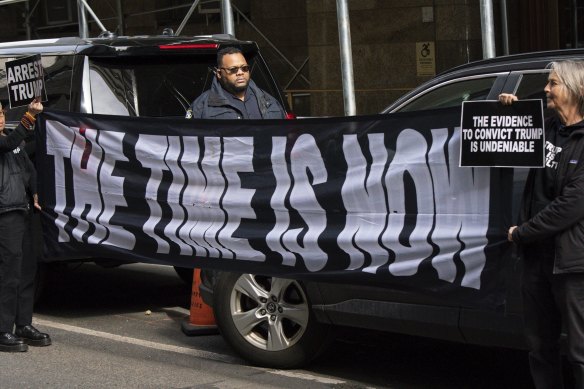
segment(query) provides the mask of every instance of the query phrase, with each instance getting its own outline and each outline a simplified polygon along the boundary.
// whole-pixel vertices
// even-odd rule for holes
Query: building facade
[[[440,72],[457,65],[483,58],[480,0],[347,0],[349,9],[357,114],[376,114],[399,96]],[[257,41],[295,112],[305,116],[337,116],[344,115],[336,0],[232,0],[236,38]],[[492,0],[495,23],[496,55],[531,51],[577,47],[583,34],[584,0]],[[164,28],[178,30],[193,2],[188,0],[88,0],[89,5],[107,29],[120,35],[144,35],[161,34]],[[0,27],[0,41],[75,36],[79,34],[79,8],[76,0],[37,0],[0,6],[0,15],[4,22]],[[222,31],[219,1],[201,0],[181,31],[183,35],[217,34]],[[88,13],[89,37],[98,36],[101,30]],[[506,6],[507,28],[502,25],[504,4]]]

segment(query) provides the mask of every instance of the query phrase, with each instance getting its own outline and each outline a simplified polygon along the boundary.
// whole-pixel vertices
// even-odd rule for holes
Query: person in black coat
[[[584,388],[584,120],[584,61],[555,61],[549,65],[550,73],[545,88],[547,107],[555,111],[556,117],[546,121],[546,165],[544,169],[532,169],[529,174],[523,198],[519,225],[510,227],[508,231],[508,240],[519,244],[523,252],[523,266],[522,291],[526,338],[528,343],[531,372],[536,388],[564,388],[561,365],[560,342],[562,327],[566,330],[567,338],[566,355],[571,369],[574,388]],[[511,95],[501,95],[500,102],[509,104],[517,98]]]
[[[240,49],[233,47],[227,47],[217,52],[217,66],[211,88],[199,96],[190,106],[186,114],[187,119],[197,118],[210,119],[285,119],[285,111],[276,99],[258,87],[250,78],[250,67]]]
[[[36,188],[36,172],[24,149],[23,141],[29,132],[33,131],[36,115],[44,110],[39,98],[29,104],[28,109],[15,129],[9,132],[5,130],[5,116],[0,104],[0,352],[18,352],[27,351],[28,345],[37,346],[46,346],[52,344],[49,335],[42,333],[32,326],[32,311],[34,291],[32,286],[36,269],[36,259],[32,256],[23,256],[23,242],[28,228],[31,199],[34,207],[40,210]]]

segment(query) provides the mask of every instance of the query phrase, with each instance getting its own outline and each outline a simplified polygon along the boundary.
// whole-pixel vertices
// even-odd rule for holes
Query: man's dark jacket
[[[527,243],[532,243],[548,237],[555,237],[555,250],[554,273],[561,273],[584,272],[584,121],[574,126],[570,136],[561,153],[554,185],[554,200],[532,218],[519,226],[513,233],[513,241],[520,244]]]
[[[27,134],[27,130],[20,124],[6,136],[0,136],[0,213],[11,211],[20,210],[24,211],[29,210],[29,194],[36,193],[36,175],[34,167],[23,147],[21,145]]]
[[[221,119],[243,119],[242,113],[235,107],[231,103],[217,79],[218,78],[214,78],[210,89],[201,94],[191,105],[187,111],[186,118]],[[256,97],[258,104],[259,110],[263,119],[281,119],[285,118],[285,113],[283,109],[276,99],[261,89],[250,79],[248,88],[252,90]]]

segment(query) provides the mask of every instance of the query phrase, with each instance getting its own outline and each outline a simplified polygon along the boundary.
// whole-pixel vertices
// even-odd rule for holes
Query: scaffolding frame
[[[336,0],[338,30],[339,34],[339,43],[341,54],[341,69],[343,97],[345,115],[356,115],[351,42],[348,0]],[[296,67],[237,7],[233,6],[231,0],[210,0],[202,3],[219,2],[222,28],[222,32],[235,36],[233,14],[234,10],[257,32],[294,71],[293,78],[286,84],[288,88],[296,78],[300,77],[310,85],[310,81],[300,73],[308,61],[307,57],[300,67]],[[495,56],[494,29],[492,0],[480,0],[481,25],[483,48],[483,54],[485,58]],[[101,34],[112,35],[105,27],[86,0],[76,0],[77,4],[79,24],[79,36],[87,39],[89,29],[87,15],[88,13],[101,30]],[[0,6],[21,3],[25,3],[25,26],[27,33],[27,38],[31,40],[30,18],[41,0],[36,0],[34,7],[30,8],[30,0],[0,0]],[[177,33],[180,34],[201,0],[195,0],[190,4],[162,8],[147,12],[159,12],[184,8],[189,8],[177,29]],[[124,17],[122,9],[122,0],[116,0],[117,24],[116,30],[122,35],[124,30]],[[506,23],[506,4],[503,0],[503,18]],[[508,47],[508,43],[504,41],[504,48]],[[507,39],[506,33],[503,38]],[[506,24],[503,29],[506,31]]]

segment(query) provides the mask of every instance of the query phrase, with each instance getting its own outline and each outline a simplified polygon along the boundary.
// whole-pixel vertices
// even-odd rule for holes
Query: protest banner
[[[500,264],[509,261],[504,232],[512,218],[502,210],[511,202],[512,177],[505,169],[459,168],[460,108],[434,111],[361,117],[290,120],[198,120],[143,118],[65,113],[47,110],[39,118],[37,162],[44,225],[45,261],[68,259],[73,253],[96,257],[272,275],[292,278],[357,283],[440,295],[456,303],[475,305],[495,304],[500,297]]]
[[[544,167],[544,151],[545,143],[544,134],[542,101],[538,99],[517,101],[510,105],[503,105],[497,101],[468,101],[463,103],[461,118],[460,166],[471,167],[485,166],[498,167]]]

